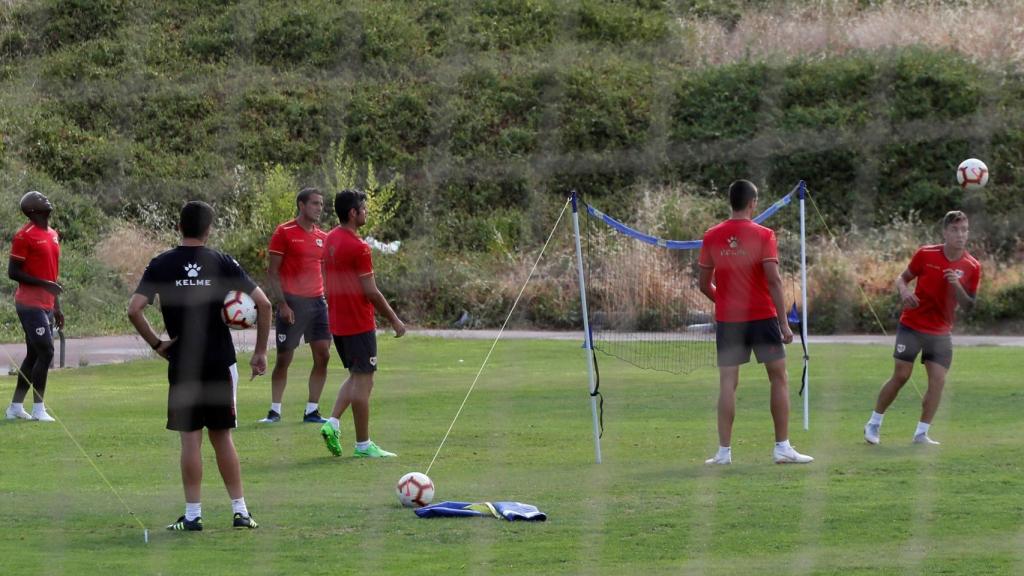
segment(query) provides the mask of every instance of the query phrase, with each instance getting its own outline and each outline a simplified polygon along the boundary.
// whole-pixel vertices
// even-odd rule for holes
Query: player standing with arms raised
[[[324,423],[325,419],[320,416],[318,404],[326,379],[331,340],[327,307],[324,296],[323,267],[326,234],[317,225],[324,209],[324,196],[317,188],[305,188],[296,195],[297,217],[278,226],[271,238],[268,249],[269,255],[268,283],[272,294],[280,294],[276,319],[277,353],[272,375],[272,401],[267,416],[259,422],[272,423],[280,421],[283,395],[287,384],[288,370],[301,337],[305,339],[311,348],[313,363],[308,382],[308,397],[303,422]]]
[[[328,234],[325,262],[330,323],[335,344],[344,366],[351,373],[341,387],[330,418],[321,428],[321,434],[328,449],[335,456],[341,456],[340,431],[340,416],[351,405],[356,435],[354,457],[394,457],[394,453],[383,450],[370,440],[369,431],[370,404],[369,399],[374,383],[374,373],[378,368],[377,355],[375,310],[387,318],[395,331],[396,338],[404,335],[406,328],[375,284],[370,247],[358,235],[358,229],[367,222],[366,195],[358,191],[344,190],[335,197],[335,209],[341,223]]]
[[[913,437],[913,443],[937,445],[928,435],[931,422],[938,408],[953,354],[951,333],[957,307],[969,310],[974,304],[981,277],[981,265],[965,249],[970,234],[967,215],[959,211],[949,211],[942,220],[943,244],[921,246],[913,256],[908,266],[895,281],[903,307],[897,331],[893,356],[895,360],[893,376],[881,387],[873,413],[864,428],[864,438],[870,444],[880,444],[880,430],[885,412],[911,376],[915,359],[920,352],[928,377],[928,388],[922,400],[921,416]],[[912,292],[909,286],[916,278],[916,286]]]
[[[205,247],[214,218],[213,209],[204,202],[193,201],[185,204],[180,213],[179,227],[182,237],[181,245],[156,256],[148,265],[128,307],[129,319],[140,335],[160,356],[168,360],[169,389],[166,427],[179,433],[181,445],[180,465],[185,497],[185,514],[166,528],[177,531],[202,531],[201,488],[203,470],[201,447],[204,427],[215,451],[218,468],[231,500],[234,528],[258,528],[244,500],[240,464],[230,431],[236,426],[236,395],[238,376],[233,339],[221,316],[224,297],[229,291],[239,290],[250,294],[258,307],[257,336],[251,362],[252,378],[265,373],[271,306],[265,294],[232,257]],[[158,297],[169,340],[161,340],[144,316],[144,309]]]
[[[784,343],[792,342],[793,335],[787,321],[774,231],[751,221],[759,198],[756,186],[747,180],[737,180],[730,185],[729,196],[732,213],[729,219],[709,229],[704,235],[699,261],[699,288],[715,305],[717,362],[720,376],[718,407],[719,450],[706,464],[731,464],[731,438],[740,365],[749,362],[752,349],[758,362],[764,364],[771,384],[771,411],[774,423],[776,444],[772,454],[775,463],[810,463],[814,458],[799,453],[790,445],[788,433],[789,403]]]
[[[49,369],[54,353],[52,326],[62,329],[65,321],[60,305],[60,295],[64,289],[56,282],[59,272],[60,246],[57,232],[48,226],[53,207],[45,195],[31,190],[20,199],[20,209],[29,221],[15,233],[10,254],[8,276],[19,284],[14,296],[16,311],[26,336],[26,355],[19,369],[16,387],[10,404],[5,413],[6,418],[51,422],[55,421],[45,409],[44,396]],[[24,399],[32,387],[34,402],[31,415],[24,410]]]

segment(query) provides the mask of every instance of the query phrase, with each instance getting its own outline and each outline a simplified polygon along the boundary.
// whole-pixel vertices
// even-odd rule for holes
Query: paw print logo
[[[733,236],[728,239],[728,244],[731,249],[735,249],[739,247],[739,243],[738,239],[734,236]]]
[[[198,276],[201,269],[202,268],[195,263],[191,263],[184,267],[187,275],[190,278],[194,278]]]

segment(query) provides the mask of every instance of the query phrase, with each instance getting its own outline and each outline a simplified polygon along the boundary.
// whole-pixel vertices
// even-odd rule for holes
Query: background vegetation
[[[0,2],[0,242],[4,250],[21,220],[15,199],[31,188],[53,196],[65,245],[64,275],[72,331],[82,334],[124,330],[121,309],[145,258],[171,241],[176,211],[184,199],[206,198],[222,217],[215,241],[259,275],[272,225],[288,216],[290,196],[303,184],[338,190],[340,166],[349,166],[347,182],[381,188],[375,237],[404,242],[398,254],[377,256],[381,287],[415,325],[447,325],[467,309],[481,326],[501,321],[572,188],[609,213],[635,225],[655,218],[637,209],[643,197],[660,193],[662,204],[699,206],[702,217],[672,231],[696,237],[704,225],[724,216],[722,190],[737,176],[753,178],[769,198],[780,196],[800,178],[808,182],[823,216],[810,224],[816,237],[813,330],[877,330],[854,283],[882,307],[892,309],[891,279],[917,243],[937,240],[929,225],[950,208],[971,212],[975,253],[986,262],[985,300],[970,321],[973,329],[1013,329],[1024,302],[1018,267],[1024,206],[1024,78],[1020,69],[1024,32],[1011,25],[1024,15],[1019,3],[972,1],[599,0],[239,1],[35,0]],[[531,304],[516,321],[548,328],[578,323],[568,243],[561,242],[527,294]],[[972,155],[988,162],[993,178],[981,193],[964,194],[952,180],[956,164]],[[8,282],[0,285],[0,336],[19,338]]]

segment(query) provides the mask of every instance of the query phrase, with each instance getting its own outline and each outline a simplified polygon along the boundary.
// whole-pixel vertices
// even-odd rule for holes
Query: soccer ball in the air
[[[237,330],[246,329],[252,327],[256,324],[257,316],[257,311],[255,303],[251,296],[241,291],[231,291],[224,297],[222,312],[222,318],[224,322],[229,328]]]
[[[965,190],[975,190],[984,187],[988,180],[989,176],[989,172],[987,166],[979,159],[971,158],[964,161],[958,166],[956,175],[958,184]]]
[[[420,507],[428,505],[432,501],[434,494],[434,486],[430,478],[424,474],[417,472],[410,472],[401,477],[396,486],[396,492],[399,500],[403,506],[410,507]]]

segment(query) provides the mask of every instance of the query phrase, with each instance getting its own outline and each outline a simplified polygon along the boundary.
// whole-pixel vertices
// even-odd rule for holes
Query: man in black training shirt
[[[257,528],[245,505],[239,461],[230,430],[236,426],[235,396],[238,379],[235,351],[229,330],[220,318],[224,298],[228,291],[238,290],[251,294],[258,308],[257,339],[251,361],[252,377],[264,374],[267,366],[266,354],[272,305],[264,293],[232,257],[205,247],[214,218],[213,208],[203,202],[193,201],[185,204],[180,215],[181,244],[151,260],[129,304],[129,319],[142,337],[160,356],[168,360],[168,429],[178,431],[181,439],[181,468],[186,504],[186,514],[166,528],[173,530],[202,531],[200,495],[202,475],[201,443],[204,426],[215,451],[218,467],[232,502],[234,528]],[[161,340],[142,312],[157,296],[169,340]]]

